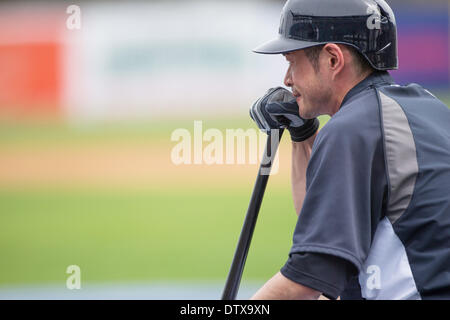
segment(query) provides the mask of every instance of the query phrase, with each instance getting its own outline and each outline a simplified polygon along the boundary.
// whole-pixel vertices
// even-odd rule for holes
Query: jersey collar
[[[392,78],[387,71],[375,71],[368,76],[349,91],[344,98],[341,104],[341,108],[349,99],[362,91],[370,87],[374,87],[383,84],[394,84],[395,82]]]

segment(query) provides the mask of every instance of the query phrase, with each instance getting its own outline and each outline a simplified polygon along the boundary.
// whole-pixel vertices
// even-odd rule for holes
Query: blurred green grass
[[[39,186],[19,188],[0,188],[0,285],[43,283],[55,282],[64,285],[68,276],[65,272],[67,266],[74,264],[81,266],[83,281],[100,282],[151,280],[212,280],[225,281],[243,223],[254,181],[250,181],[244,186],[221,182],[214,185],[200,185],[194,181],[188,186],[159,187],[153,184],[151,189],[101,188],[92,188],[88,185],[72,187]],[[86,125],[68,125],[57,122],[3,122],[0,128],[0,151],[6,152],[10,149],[44,149],[48,147],[72,148],[80,145],[104,146],[109,144],[140,143],[151,145],[155,143],[170,143],[170,133],[177,128],[186,128],[192,132],[194,119],[180,119],[169,123],[164,121],[135,123],[101,123]],[[266,279],[278,271],[287,258],[296,219],[289,188],[271,187],[269,183],[243,278],[254,279]],[[248,118],[208,119],[203,119],[204,131],[208,128],[257,128]]]
[[[64,144],[68,142],[75,144],[103,144],[121,142],[144,142],[162,140],[170,140],[171,133],[176,129],[183,128],[193,131],[194,121],[199,120],[195,118],[173,119],[166,119],[162,118],[157,120],[145,120],[105,121],[78,123],[67,123],[59,121],[2,121],[0,118],[0,145],[27,145],[36,143],[40,145],[57,144]],[[216,128],[220,129],[231,128],[257,128],[250,119],[238,117],[224,119],[216,118],[205,118],[201,119],[203,123],[203,130],[210,128]]]
[[[66,145],[69,143],[74,146],[81,144],[104,144],[125,142],[136,143],[145,143],[159,141],[165,142],[170,141],[171,133],[178,128],[184,128],[192,132],[194,128],[194,121],[200,121],[195,118],[173,119],[162,119],[152,121],[126,121],[104,122],[77,124],[74,123],[70,124],[58,121],[5,121],[0,119],[0,146],[5,147],[11,146],[14,147],[20,146],[41,147],[57,145]],[[215,128],[225,132],[225,129],[236,129],[241,128],[245,130],[250,128],[257,129],[256,125],[246,116],[245,117],[219,118],[209,117],[201,119],[202,123],[203,132],[210,128]],[[328,120],[329,116],[320,116],[322,127]]]
[[[204,190],[196,192],[185,189],[157,191],[53,190],[0,190],[0,246],[1,257],[0,270],[0,285],[56,282],[64,286],[68,276],[65,272],[67,266],[74,264],[81,267],[82,281],[103,282],[149,280],[225,280],[242,225],[250,196],[251,188],[225,188],[213,189],[206,185]],[[265,279],[273,275],[286,260],[296,219],[289,190],[272,189],[269,184],[266,197],[263,202],[244,276],[247,279]]]

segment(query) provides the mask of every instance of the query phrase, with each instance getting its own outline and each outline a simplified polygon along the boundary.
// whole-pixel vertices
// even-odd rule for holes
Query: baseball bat
[[[273,163],[284,129],[280,129],[278,130],[271,130],[271,134],[268,134],[266,146],[259,169],[246,215],[237,246],[222,295],[222,300],[235,300],[237,295],[247,256],[257,219],[258,215]]]

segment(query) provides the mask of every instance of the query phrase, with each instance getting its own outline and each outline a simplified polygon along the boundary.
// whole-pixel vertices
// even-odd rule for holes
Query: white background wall
[[[83,2],[81,6],[81,30],[65,30],[62,37],[66,45],[64,55],[64,103],[68,116],[77,119],[99,119],[115,117],[156,117],[161,115],[226,114],[246,113],[249,106],[270,87],[281,85],[287,64],[281,55],[271,56],[254,54],[251,50],[258,45],[276,36],[282,4],[267,2],[217,2],[196,1],[192,2],[147,3],[141,2],[111,3],[105,2],[95,3]]]

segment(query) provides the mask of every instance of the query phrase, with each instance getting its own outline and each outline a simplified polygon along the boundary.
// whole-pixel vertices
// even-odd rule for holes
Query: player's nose
[[[288,87],[292,87],[293,83],[292,84],[291,71],[291,67],[289,67],[285,75],[284,80],[284,84]]]

